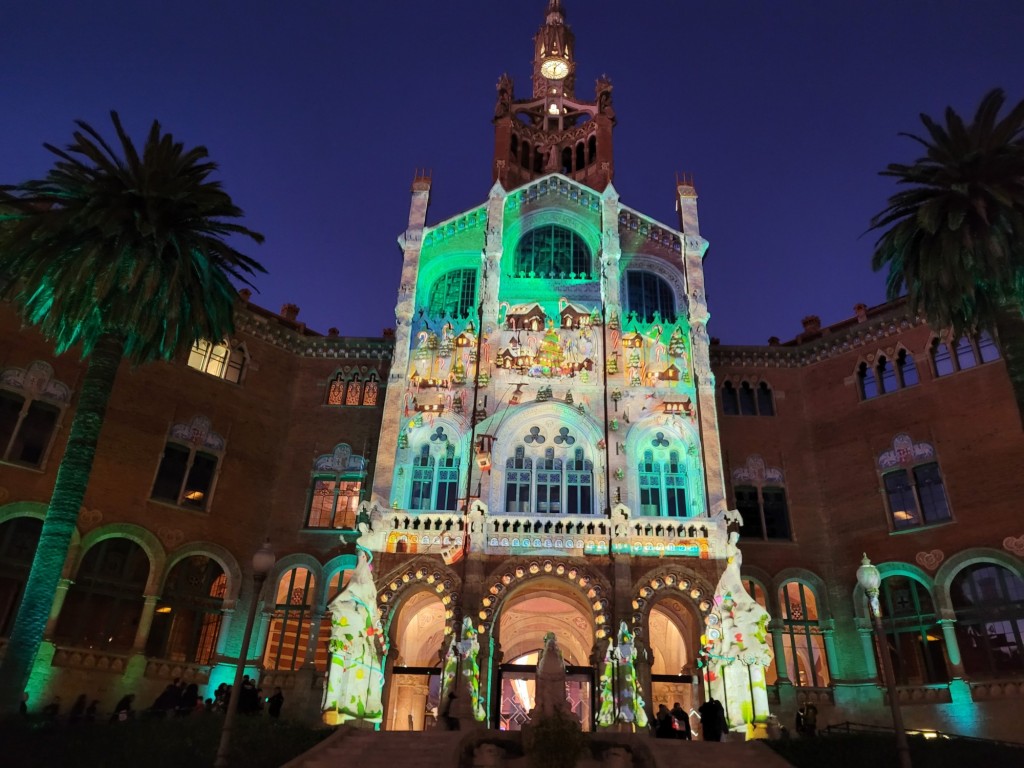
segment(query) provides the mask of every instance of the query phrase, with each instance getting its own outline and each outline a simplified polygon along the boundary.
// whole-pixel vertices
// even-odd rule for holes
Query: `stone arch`
[[[651,610],[662,595],[669,594],[686,597],[683,602],[702,626],[714,607],[714,587],[692,569],[680,564],[671,564],[657,567],[650,570],[636,581],[631,589],[631,613],[629,623],[630,631],[647,644],[646,629]]]
[[[166,570],[167,556],[166,551],[155,534],[140,526],[129,523],[115,523],[95,528],[83,537],[71,570],[72,579],[77,574],[85,555],[91,547],[107,539],[116,538],[126,538],[139,545],[146,554],[150,562],[150,568],[144,591],[144,595],[158,595]]]
[[[687,507],[694,503],[697,508],[703,508],[705,517],[708,512],[704,483],[703,460],[700,437],[697,427],[687,419],[682,419],[666,414],[654,414],[632,424],[625,438],[626,461],[629,466],[625,505],[639,518],[641,509],[640,478],[637,468],[646,450],[651,450],[651,442],[644,443],[645,439],[655,437],[659,434],[666,434],[677,441],[681,458],[687,469]],[[696,455],[689,454],[692,448],[696,448]]]
[[[500,614],[507,598],[531,582],[553,582],[568,586],[581,597],[581,604],[587,605],[593,622],[595,643],[609,635],[612,613],[613,590],[600,573],[585,564],[578,564],[564,558],[539,556],[535,558],[523,558],[507,561],[484,580],[485,592],[477,611],[471,616],[479,633],[493,632],[495,621]]]
[[[326,611],[329,600],[327,590],[335,575],[342,571],[355,569],[357,562],[357,558],[355,554],[342,554],[328,560],[322,567],[324,587],[318,599],[322,598],[322,602],[317,602],[315,606],[315,610],[320,611]]]
[[[979,563],[988,563],[1003,566],[1019,577],[1024,578],[1024,565],[1019,558],[1004,551],[988,548],[978,547],[961,551],[944,562],[935,573],[933,596],[937,612],[953,611],[950,589],[953,581],[964,568]]]
[[[675,301],[676,319],[671,321],[662,317],[662,322],[668,325],[681,325],[687,333],[685,326],[689,318],[689,302],[683,273],[677,264],[650,254],[639,253],[631,254],[623,253],[620,262],[620,293],[624,314],[632,310],[628,306],[627,271],[646,271],[664,280],[672,291]]]
[[[322,604],[325,591],[322,566],[316,558],[306,553],[293,553],[279,559],[263,585],[263,592],[269,591],[269,598],[272,602],[268,607],[272,608],[276,600],[277,588],[284,574],[291,570],[299,567],[307,569],[312,575],[314,580],[314,588],[311,603],[314,606]],[[259,599],[258,595],[253,599]]]
[[[597,272],[601,250],[601,238],[600,217],[598,213],[578,207],[567,207],[548,207],[526,213],[520,217],[506,217],[503,233],[505,243],[510,244],[504,250],[503,261],[507,258],[514,259],[517,245],[522,237],[529,231],[541,226],[552,224],[568,228],[580,236],[591,251],[592,271]],[[584,193],[592,191],[577,182],[561,177]],[[514,196],[510,195],[508,199],[511,203]]]
[[[168,576],[177,564],[190,556],[199,555],[207,556],[216,561],[221,567],[226,577],[225,592],[223,602],[225,608],[232,608],[236,603],[241,585],[242,573],[237,560],[231,552],[221,545],[206,541],[188,542],[168,555],[164,569],[159,578],[159,585],[160,595],[164,590]]]
[[[916,580],[928,589],[937,612],[940,607],[936,597],[935,581],[922,569],[912,564],[898,561],[876,564],[883,580],[888,576],[901,575]],[[861,586],[856,584],[853,591],[854,617],[865,620],[869,619],[867,611],[865,594]]]
[[[781,607],[778,602],[779,589],[785,584],[794,581],[799,582],[810,588],[814,594],[820,623],[832,617],[827,587],[823,579],[811,571],[801,568],[787,568],[777,573],[774,579],[764,586],[771,589],[769,613],[772,617],[782,616]]]
[[[773,589],[773,579],[767,571],[756,566],[750,566],[744,565],[741,574],[741,578],[745,581],[750,580],[760,586],[764,593],[765,599],[765,607],[771,617],[776,617],[779,615],[777,601],[777,591]]]
[[[0,507],[0,525],[19,517],[30,517],[40,520],[44,520],[49,506],[43,502],[23,501],[7,503]],[[72,566],[77,560],[81,545],[81,535],[77,525],[72,531],[71,540],[69,546],[69,552],[62,569],[62,578],[71,578]]]
[[[455,607],[459,604],[461,581],[454,571],[439,561],[428,557],[417,557],[407,563],[395,568],[385,577],[378,582],[378,600],[382,624],[386,635],[390,633],[392,621],[405,601],[416,593],[432,589],[437,593],[445,607],[445,637],[455,634],[456,627]]]

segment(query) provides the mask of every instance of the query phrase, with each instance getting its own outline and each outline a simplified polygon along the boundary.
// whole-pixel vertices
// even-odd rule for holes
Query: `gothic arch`
[[[935,605],[937,612],[948,611],[953,611],[950,591],[953,580],[966,567],[979,563],[987,563],[1003,566],[1019,577],[1024,577],[1024,565],[1019,558],[1004,551],[988,548],[979,547],[964,550],[951,557],[942,564],[937,571],[934,578],[935,587],[934,592]]]
[[[584,241],[591,252],[592,270],[597,271],[601,249],[600,213],[589,211],[584,215],[580,206],[572,207],[548,207],[526,213],[520,217],[507,217],[503,232],[504,242],[510,246],[505,248],[501,259],[514,258],[517,244],[526,233],[538,227],[551,224],[564,227],[578,234]],[[587,188],[573,181],[566,179],[569,183],[583,191],[592,192]],[[551,201],[556,202],[557,198]]]
[[[386,636],[391,630],[391,624],[403,604],[416,593],[429,590],[435,591],[445,607],[445,637],[451,636],[455,631],[455,608],[459,603],[461,581],[452,569],[435,559],[427,557],[417,557],[405,564],[393,569],[388,575],[379,581],[378,600],[382,623]]]
[[[699,433],[696,425],[687,419],[665,414],[653,414],[631,425],[625,440],[626,460],[630,469],[625,504],[633,513],[635,519],[640,519],[640,476],[636,470],[646,450],[652,450],[653,444],[651,439],[662,440],[666,437],[674,439],[663,443],[665,449],[677,448],[687,473],[687,507],[693,500],[694,508],[703,509],[706,517],[707,505],[704,483],[703,460]]]
[[[327,590],[334,576],[345,570],[351,570],[355,568],[357,564],[357,559],[355,554],[343,554],[332,558],[325,563],[322,568],[323,576],[324,589],[318,597],[318,601],[315,605],[315,610],[320,611],[326,611],[328,602],[328,597]]]
[[[159,591],[163,594],[169,574],[178,563],[190,556],[201,555],[209,557],[217,562],[221,567],[226,577],[225,592],[223,602],[225,608],[232,608],[237,600],[242,578],[241,568],[233,554],[221,545],[205,541],[198,541],[185,544],[173,552],[167,557],[165,567],[159,578]]]
[[[483,581],[487,589],[478,610],[472,617],[480,633],[493,632],[495,621],[500,614],[507,598],[532,582],[539,583],[546,582],[569,586],[589,608],[593,622],[595,643],[610,634],[612,589],[598,571],[592,569],[586,564],[576,564],[564,558],[539,556],[535,558],[508,560]]]
[[[830,606],[827,587],[824,581],[816,574],[806,569],[800,568],[787,568],[777,573],[774,579],[765,585],[772,593],[765,598],[769,601],[769,614],[774,617],[782,616],[783,612],[778,602],[779,591],[784,584],[796,581],[803,584],[811,589],[815,597],[819,621],[823,622],[833,616]]]
[[[675,301],[676,320],[670,322],[663,317],[662,322],[666,325],[681,325],[685,331],[689,318],[689,305],[684,276],[681,265],[653,255],[640,253],[623,253],[620,259],[620,295],[624,313],[630,311],[628,300],[627,271],[645,271],[657,276],[666,282],[672,291]]]
[[[144,590],[144,595],[158,595],[166,568],[167,556],[163,546],[155,535],[145,528],[131,523],[115,523],[95,528],[83,537],[71,570],[71,579],[76,576],[86,553],[95,545],[107,539],[116,538],[126,538],[138,544],[146,554],[151,565]]]
[[[277,588],[284,574],[293,569],[301,567],[306,569],[312,574],[314,581],[314,589],[310,605],[322,605],[325,589],[322,565],[311,555],[303,553],[294,553],[283,557],[276,562],[274,568],[264,583],[261,595],[269,588],[269,599],[273,602],[267,607],[273,609],[273,604],[276,600]],[[260,599],[258,595],[253,599]]]

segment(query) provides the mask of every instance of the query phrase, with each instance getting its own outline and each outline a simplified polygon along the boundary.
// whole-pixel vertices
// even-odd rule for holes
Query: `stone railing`
[[[210,666],[158,659],[148,659],[144,674],[146,678],[172,681],[178,679],[190,683],[196,683],[200,685],[205,685],[209,683],[210,673]]]
[[[485,519],[485,548],[488,553],[503,554],[528,549],[532,552],[560,552],[572,555],[593,554],[607,554],[611,543],[612,526],[605,517],[579,516],[570,518],[545,515],[488,515]]]
[[[64,667],[90,671],[108,672],[114,674],[121,674],[125,671],[130,654],[99,651],[91,649],[68,648],[57,646],[51,664],[56,667]]]
[[[951,703],[952,699],[948,684],[934,684],[932,685],[908,686],[901,686],[897,688],[897,697],[900,705],[928,705],[946,703]],[[885,704],[889,703],[888,691],[883,691]]]
[[[1024,680],[1019,679],[1015,680],[970,682],[971,696],[974,701],[982,701],[1024,698]]]

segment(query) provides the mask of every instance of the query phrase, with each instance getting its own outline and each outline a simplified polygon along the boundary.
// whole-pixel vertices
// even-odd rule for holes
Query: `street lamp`
[[[888,644],[882,623],[879,596],[881,577],[878,568],[872,565],[865,552],[861,565],[857,570],[857,581],[867,596],[878,648],[878,654],[882,667],[884,682],[887,687],[899,761],[900,768],[912,768],[908,743],[897,696],[896,685]]]
[[[215,762],[215,768],[225,768],[228,764],[228,752],[231,733],[237,712],[244,672],[259,599],[263,584],[277,560],[268,538],[253,555],[252,564],[254,589],[235,672],[234,683],[232,687]]]

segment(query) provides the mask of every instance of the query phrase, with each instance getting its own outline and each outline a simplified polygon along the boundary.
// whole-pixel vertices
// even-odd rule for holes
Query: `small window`
[[[151,495],[151,499],[168,502],[181,506],[201,510],[208,510],[219,458],[215,455],[169,440],[165,447]]]
[[[1000,354],[992,336],[988,331],[982,331],[978,337],[978,346],[979,354],[982,363],[991,362],[1000,358]]]
[[[55,434],[61,411],[57,406],[7,391],[0,391],[0,445],[3,449],[2,458],[13,463],[37,467],[41,465]]]
[[[739,389],[739,409],[741,415],[756,415],[756,402],[754,392],[749,382],[743,381]]]
[[[953,374],[955,371],[949,346],[937,338],[933,340],[931,347],[931,356],[936,376],[940,377]]]
[[[762,382],[758,385],[757,392],[757,406],[758,414],[762,416],[774,416],[774,406],[772,392],[766,382]]]
[[[974,348],[971,339],[966,336],[961,336],[958,340],[955,349],[956,356],[959,369],[963,370],[974,367],[977,363]]]
[[[240,346],[231,349],[226,343],[214,344],[205,340],[197,340],[193,345],[187,364],[194,369],[236,384],[240,383],[245,365],[246,357],[244,349]]]
[[[865,362],[861,362],[858,371],[858,381],[861,398],[865,400],[874,398],[878,396],[878,388],[874,370]]]
[[[525,449],[521,446],[516,448],[514,456],[506,461],[506,513],[528,514],[531,510],[530,505],[530,491],[532,483],[532,460],[525,457]]]
[[[756,539],[788,540],[791,538],[785,489],[780,486],[768,486],[760,487],[740,485],[734,488],[737,508],[741,515],[743,522],[740,531],[741,538]]]
[[[375,373],[371,373],[363,388],[363,399],[362,404],[366,406],[376,406],[378,403],[379,383]]]
[[[895,392],[898,388],[896,371],[891,361],[884,356],[880,356],[877,364],[879,392],[881,394]]]
[[[361,494],[362,483],[360,475],[341,474],[343,475],[319,475],[314,478],[307,524],[308,528],[326,528],[354,530],[356,517]]]
[[[909,387],[919,384],[919,377],[913,357],[904,349],[899,352],[897,358],[896,367],[903,387]]]
[[[763,539],[764,533],[757,488],[752,486],[735,486],[734,491],[737,510],[742,518],[742,525],[740,529],[741,538]]]
[[[726,381],[722,389],[722,397],[723,413],[726,415],[739,415],[739,405],[738,394],[733,383]]]

